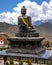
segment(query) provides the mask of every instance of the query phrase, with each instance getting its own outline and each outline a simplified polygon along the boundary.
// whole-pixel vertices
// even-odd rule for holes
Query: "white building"
[[[0,47],[3,47],[4,45],[4,39],[2,38],[0,38]]]

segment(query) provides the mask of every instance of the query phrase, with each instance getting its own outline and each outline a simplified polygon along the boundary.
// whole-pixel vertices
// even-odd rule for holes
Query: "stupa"
[[[45,49],[43,47],[41,42],[44,38],[39,36],[39,34],[33,26],[32,27],[31,21],[31,17],[26,15],[26,10],[27,10],[25,6],[24,5],[21,9],[21,16],[18,17],[18,30],[15,34],[15,37],[11,37],[7,38],[10,42],[10,45],[9,50],[8,48],[6,52],[9,53],[19,53],[22,54],[20,53],[27,54],[35,54],[44,53],[45,51]]]

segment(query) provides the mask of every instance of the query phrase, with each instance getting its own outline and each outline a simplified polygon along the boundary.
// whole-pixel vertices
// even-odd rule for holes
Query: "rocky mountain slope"
[[[35,24],[34,28],[38,31],[36,32],[39,32],[40,36],[42,36],[48,40],[51,40],[52,42],[52,24],[48,22],[41,24],[37,26]],[[18,27],[17,25],[8,24],[4,22],[0,22],[0,33],[3,32],[9,35],[10,36],[15,36],[16,31],[17,33]]]
[[[36,26],[34,27],[38,30],[36,31],[40,33],[40,36],[42,36],[48,40],[51,40],[52,42],[52,24],[48,22],[46,23],[44,23],[38,26]]]

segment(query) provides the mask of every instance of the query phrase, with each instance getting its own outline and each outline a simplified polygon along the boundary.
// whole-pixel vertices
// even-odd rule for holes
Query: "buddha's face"
[[[21,13],[22,15],[26,15],[26,9],[24,5],[21,9]]]

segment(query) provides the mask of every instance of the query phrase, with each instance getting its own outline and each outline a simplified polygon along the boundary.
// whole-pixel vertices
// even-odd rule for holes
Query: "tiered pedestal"
[[[45,51],[45,50],[42,45],[41,42],[44,38],[43,37],[39,37],[39,32],[38,34],[34,28],[33,30],[32,30],[29,32],[19,32],[15,34],[15,37],[11,37],[7,38],[10,42],[10,48],[5,52],[12,53],[10,52],[14,53],[18,53],[29,54],[35,54],[44,53]]]
[[[42,47],[41,42],[44,38],[40,37],[9,37],[8,39],[11,43],[10,42],[10,47],[6,52],[10,53],[10,52],[14,53],[18,53],[29,54],[35,54],[44,53],[45,51],[46,50]]]

